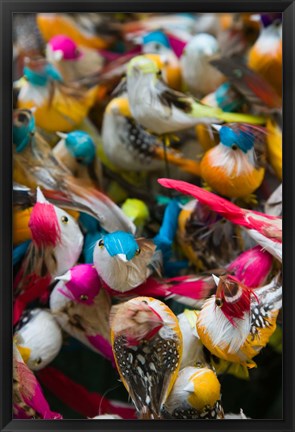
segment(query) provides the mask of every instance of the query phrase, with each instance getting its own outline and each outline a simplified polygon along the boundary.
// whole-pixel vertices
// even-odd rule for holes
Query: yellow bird
[[[35,107],[35,118],[37,126],[47,131],[52,132],[58,131],[67,132],[74,130],[82,121],[88,113],[96,98],[97,88],[84,89],[80,87],[65,85],[62,81],[62,77],[56,69],[44,59],[27,59],[24,71],[24,78],[20,79],[14,86],[19,90],[17,102],[17,107],[29,109]]]
[[[231,198],[246,197],[253,193],[261,184],[263,180],[265,172],[264,163],[264,144],[265,134],[264,129],[253,128],[249,125],[244,125],[230,124],[226,126],[215,126],[218,128],[220,137],[220,144],[206,152],[201,162],[201,175],[208,185],[220,194]],[[261,153],[258,158],[257,148]]]
[[[183,419],[224,419],[224,414],[221,402],[221,395],[220,384],[214,371],[207,367],[190,367],[190,366],[181,370],[170,394],[164,405],[163,414],[164,418]]]
[[[266,126],[268,133],[266,137],[267,153],[268,159],[270,164],[279,180],[282,180],[282,131],[279,125],[272,119],[268,119]]]
[[[277,279],[273,279],[268,285],[252,290],[247,287],[240,282],[233,276],[228,275],[218,278],[214,276],[217,287],[216,295],[207,300],[198,316],[196,328],[201,341],[212,354],[219,358],[251,368],[257,366],[252,359],[265,347],[276,328],[276,320],[282,305],[282,287]]]
[[[256,42],[250,50],[248,56],[248,66],[263,77],[275,90],[280,97],[282,96],[282,46],[281,27],[278,22],[275,22],[270,25],[262,29],[261,33]]]

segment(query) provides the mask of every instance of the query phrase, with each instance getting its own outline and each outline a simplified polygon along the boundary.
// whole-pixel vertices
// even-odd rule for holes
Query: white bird
[[[181,62],[182,75],[185,83],[192,94],[198,97],[202,97],[210,93],[215,91],[224,80],[224,76],[215,68],[210,63],[210,61],[214,55],[219,54],[219,48],[218,43],[215,37],[206,33],[200,33],[193,37],[190,42],[187,43],[181,57],[180,64]]]

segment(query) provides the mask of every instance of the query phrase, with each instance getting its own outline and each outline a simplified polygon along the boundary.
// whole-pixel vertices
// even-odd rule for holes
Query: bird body
[[[58,413],[51,411],[48,403],[45,398],[40,385],[33,373],[24,362],[20,353],[15,344],[13,344],[13,414],[16,419],[42,419],[53,420],[62,419],[62,416]]]
[[[174,189],[178,191],[194,197],[233,223],[241,226],[247,229],[248,234],[261,246],[281,262],[282,259],[282,219],[279,217],[273,216],[255,211],[243,209],[239,207],[227,200],[199,187],[182,181],[166,179],[158,179],[158,181],[162,186]]]
[[[67,134],[57,132],[61,139],[52,150],[53,155],[60,165],[69,170],[74,177],[82,179],[88,179],[98,186],[101,181],[101,170],[99,162],[96,156],[96,145],[89,134],[83,131],[76,130]]]
[[[219,131],[220,137],[220,143],[216,146],[206,152],[201,162],[201,174],[203,179],[215,190],[223,196],[232,197],[241,197],[246,196],[252,193],[259,187],[263,180],[265,171],[262,166],[257,166],[255,159],[255,146],[256,136],[256,131],[249,126],[245,126],[238,127],[222,126]]]
[[[14,335],[14,340],[18,349],[23,356],[24,361],[30,369],[36,371],[48,365],[58,354],[62,346],[62,335],[61,330],[53,315],[46,309],[36,309],[26,311],[16,328]]]
[[[264,122],[264,118],[247,115],[231,113],[225,113],[218,108],[211,107],[201,104],[191,97],[171,89],[162,81],[158,77],[160,71],[155,63],[143,56],[139,56],[134,58],[129,62],[127,72],[127,85],[128,97],[132,114],[135,119],[148,130],[159,135],[171,133],[192,127],[199,123],[203,123],[225,121],[240,121],[257,123]]]
[[[132,234],[119,231],[105,235],[95,244],[93,258],[94,266],[104,282],[112,289],[119,292],[125,292],[133,289],[142,284],[153,273],[153,262],[156,246],[151,240],[147,240],[143,238],[136,239]]]
[[[27,65],[24,70],[26,80],[22,79],[16,85],[20,87],[17,102],[17,107],[21,109],[24,108],[29,109],[36,107],[35,114],[36,125],[47,131],[51,132],[62,131],[67,132],[72,130],[80,124],[87,114],[95,99],[96,95],[96,87],[83,90],[76,87],[70,88],[63,85],[61,76],[57,70],[43,59],[29,60]]]
[[[72,268],[65,274],[56,278],[58,281],[51,294],[50,299],[50,304],[51,312],[64,330],[68,333],[93,350],[103,355],[109,360],[113,360],[112,351],[110,341],[109,314],[111,306],[110,296],[102,287],[101,281],[93,265],[89,264],[81,264]]]
[[[218,43],[214,36],[206,33],[199,33],[190,40],[185,47],[180,60],[183,79],[189,90],[195,97],[202,97],[216,90],[219,85],[224,81],[224,76],[210,64],[211,57],[219,53]]]
[[[34,206],[30,216],[29,226],[32,234],[32,241],[28,249],[22,265],[14,281],[15,291],[14,320],[17,322],[26,304],[40,297],[46,293],[48,287],[55,277],[63,274],[76,263],[82,250],[83,242],[83,236],[76,221],[66,212],[51,204],[47,201],[39,188],[37,190],[37,202]]]
[[[164,160],[174,165],[187,172],[198,175],[199,171],[199,163],[189,159],[185,159],[180,153],[169,148],[165,154],[162,144],[158,137],[150,133],[134,120],[131,113],[127,95],[124,93],[118,97],[114,98],[108,105],[104,114],[102,129],[102,138],[104,151],[110,161],[120,168],[125,170],[134,171],[152,171],[164,168]]]
[[[104,62],[103,58],[98,51],[90,48],[79,46],[76,44],[74,40],[62,34],[59,34],[50,39],[46,47],[46,59],[50,62],[58,69],[66,82],[77,81],[95,73],[98,74],[102,67]]]
[[[282,41],[279,24],[276,21],[268,26],[263,28],[262,29],[259,37],[249,52],[248,57],[248,63],[249,67],[262,76],[275,90],[279,96],[282,96]]]
[[[170,394],[164,405],[164,413],[166,412],[170,418],[179,419],[223,419],[224,415],[221,401],[220,384],[216,376],[215,372],[207,367],[192,367],[188,366],[180,371]]]
[[[177,319],[171,310],[162,302],[153,298],[145,297],[138,297],[112,308],[110,320],[112,344],[117,367],[122,381],[131,397],[138,413],[141,418],[160,418],[161,409],[173,386],[179,370],[182,352],[182,338]]]
[[[216,278],[217,288],[216,294],[206,301],[197,319],[197,332],[202,342],[209,350],[214,355],[222,359],[232,362],[241,364],[250,368],[255,366],[253,359],[268,342],[269,338],[274,332],[276,328],[276,319],[282,304],[282,288],[275,279],[269,284],[263,287],[252,290],[242,284],[234,276],[221,276],[220,278]]]

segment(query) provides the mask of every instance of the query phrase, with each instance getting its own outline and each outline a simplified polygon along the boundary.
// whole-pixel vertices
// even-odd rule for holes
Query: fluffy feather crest
[[[58,222],[54,206],[47,201],[46,200],[43,195],[39,188],[37,190],[37,201],[33,208],[30,216],[29,225],[32,234],[32,238],[37,247],[46,246],[50,246],[55,247],[59,242],[61,237],[61,233],[60,226]]]
[[[148,304],[147,300],[137,301],[140,299],[136,298],[117,306],[112,307],[110,315],[110,324],[112,331],[117,335],[124,335],[130,345],[137,345],[143,338],[148,339],[154,336],[164,324],[164,323],[160,315]]]

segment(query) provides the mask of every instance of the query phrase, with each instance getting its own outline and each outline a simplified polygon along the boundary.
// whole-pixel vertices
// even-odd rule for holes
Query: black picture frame
[[[175,0],[124,1],[120,0],[110,2],[97,0],[81,2],[76,0],[60,1],[56,0],[44,1],[37,0],[25,1],[0,0],[1,14],[1,79],[0,77],[2,99],[0,104],[1,116],[0,130],[1,134],[0,173],[1,230],[0,235],[1,244],[0,253],[0,335],[0,388],[1,414],[0,425],[1,431],[79,431],[92,430],[115,431],[161,431],[180,430],[193,431],[197,430],[226,431],[295,431],[294,412],[295,403],[294,366],[295,362],[294,353],[294,319],[295,303],[294,298],[295,280],[294,276],[295,268],[294,256],[295,240],[294,220],[295,166],[295,118],[294,114],[295,100],[295,87],[294,83],[295,71],[295,1],[285,0],[250,0],[246,1],[230,0],[223,1],[217,0],[187,0],[183,1]],[[283,260],[284,264],[283,273],[284,286],[283,295],[284,315],[283,336],[283,420],[227,420],[226,422],[201,420],[153,421],[134,420],[130,421],[103,420],[99,421],[75,420],[50,421],[44,420],[12,420],[12,289],[12,220],[12,124],[11,120],[12,104],[12,13],[17,12],[69,12],[92,11],[121,12],[161,12],[165,11],[174,12],[283,12],[283,18],[283,203]]]

